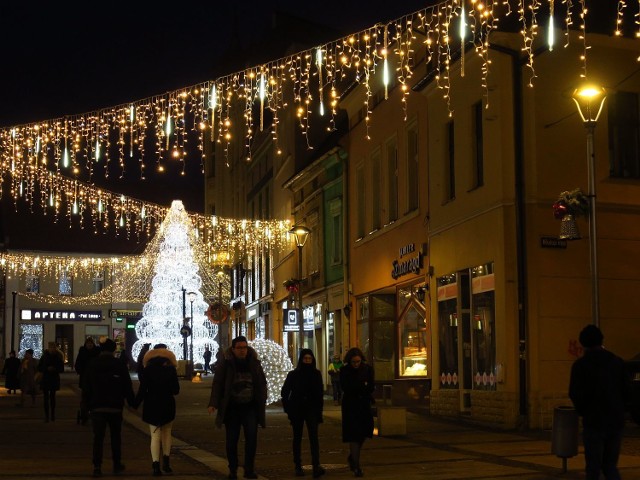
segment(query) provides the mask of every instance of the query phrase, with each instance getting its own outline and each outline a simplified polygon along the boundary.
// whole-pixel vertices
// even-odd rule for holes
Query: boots
[[[170,466],[170,459],[169,455],[163,455],[163,461],[162,470],[166,473],[172,473],[172,470]]]
[[[160,469],[160,462],[153,462],[152,464],[153,472],[153,476],[162,476],[162,473]]]

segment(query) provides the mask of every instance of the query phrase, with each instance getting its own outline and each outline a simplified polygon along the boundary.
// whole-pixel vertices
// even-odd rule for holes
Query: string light
[[[275,403],[281,399],[281,390],[288,372],[293,369],[293,365],[285,349],[280,345],[270,340],[264,339],[257,339],[247,342],[256,352],[263,368],[267,382],[267,388],[268,392],[267,405]]]
[[[464,46],[471,26],[477,51],[482,58],[482,83],[485,90],[490,63],[488,56],[488,34],[497,27],[498,17],[504,18],[511,14],[511,2],[496,0],[485,2],[474,0],[467,2],[460,0],[444,0],[427,8],[296,54],[199,84],[156,96],[87,113],[0,129],[0,175],[11,174],[14,196],[24,195],[26,200],[33,197],[35,177],[32,161],[35,151],[37,169],[45,169],[48,164],[65,170],[70,167],[77,178],[90,178],[94,173],[91,163],[80,161],[93,153],[95,162],[105,160],[104,176],[108,178],[111,157],[110,138],[118,138],[118,154],[122,178],[125,173],[124,157],[140,156],[140,178],[145,178],[145,138],[154,135],[157,170],[164,173],[164,155],[182,162],[182,175],[187,151],[186,134],[193,132],[198,135],[197,149],[203,153],[204,130],[210,128],[209,139],[222,143],[227,165],[231,138],[242,125],[232,125],[232,104],[238,101],[245,102],[245,138],[252,139],[251,106],[257,88],[260,101],[262,127],[265,107],[273,113],[271,132],[277,152],[277,124],[279,113],[289,106],[283,92],[288,85],[292,87],[300,127],[310,149],[310,112],[317,102],[320,113],[324,110],[323,85],[330,82],[332,117],[347,79],[363,84],[367,90],[367,122],[371,105],[370,73],[375,71],[377,59],[381,58],[386,97],[395,71],[403,93],[401,100],[405,109],[410,89],[406,83],[412,74],[412,44],[415,31],[423,36],[437,84],[452,116],[450,93],[451,42],[449,29],[453,15],[459,14],[462,45],[461,72],[464,72]],[[521,20],[523,45],[531,72],[530,86],[535,78],[533,46],[537,33],[537,14],[545,0],[517,0],[517,10]],[[585,30],[586,2],[582,0],[562,0],[566,13],[563,27],[568,43],[573,4],[580,5],[583,75],[586,75],[588,45]],[[628,0],[617,0],[617,9],[615,35],[621,35]],[[547,0],[550,8],[549,35],[554,35],[555,0]],[[310,90],[311,77],[318,74],[317,99]],[[391,50],[399,62],[395,70],[389,63]],[[65,203],[65,194],[57,194],[58,202]],[[185,111],[193,118],[193,122],[185,122]],[[635,24],[640,30],[640,18],[636,13]],[[91,202],[83,202],[91,210]]]
[[[549,47],[549,51],[553,51],[553,47],[555,42],[554,19],[554,13],[555,8],[554,4],[554,0],[549,0],[549,18],[548,31],[547,38]]]

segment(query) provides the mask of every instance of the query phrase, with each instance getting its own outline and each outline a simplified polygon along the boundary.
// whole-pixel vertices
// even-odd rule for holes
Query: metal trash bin
[[[551,453],[563,459],[563,471],[566,472],[566,459],[578,455],[579,429],[579,420],[577,412],[573,407],[567,406],[559,406],[554,409],[553,418]]]

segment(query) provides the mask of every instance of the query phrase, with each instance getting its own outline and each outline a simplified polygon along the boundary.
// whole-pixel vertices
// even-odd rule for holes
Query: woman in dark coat
[[[171,436],[172,424],[176,414],[176,404],[174,396],[178,394],[180,390],[176,369],[177,363],[175,355],[162,344],[156,344],[153,350],[149,350],[143,359],[144,371],[135,402],[136,407],[144,401],[142,417],[143,421],[149,424],[151,438],[150,447],[152,459],[153,476],[161,476],[160,459],[162,454],[162,470],[166,473],[172,473],[170,465]]]
[[[5,380],[5,386],[9,395],[12,390],[15,395],[16,393],[16,389],[20,388],[19,375],[21,363],[20,361],[16,356],[16,352],[12,350],[9,357],[5,361],[2,372],[3,375],[6,375]]]
[[[283,407],[289,418],[293,431],[293,455],[296,476],[304,476],[301,460],[301,448],[303,428],[306,422],[309,438],[314,478],[318,478],[326,472],[320,464],[319,455],[318,424],[323,422],[323,383],[321,373],[316,367],[316,360],[311,349],[302,349],[296,369],[289,372],[281,390]]]
[[[55,342],[49,342],[47,350],[44,351],[38,365],[38,370],[42,375],[41,382],[41,386],[44,396],[44,404],[45,422],[55,421],[56,393],[60,388],[60,374],[64,369],[64,362],[62,353],[59,351]]]
[[[367,364],[364,356],[361,350],[357,348],[352,348],[346,354],[343,366],[340,370],[340,381],[343,392],[342,407],[342,432],[343,442],[348,442],[350,446],[350,453],[348,460],[351,469],[356,477],[362,477],[363,473],[360,464],[360,454],[362,446],[366,438],[372,438],[374,425],[373,416],[371,409],[373,403],[374,379],[373,368]]]

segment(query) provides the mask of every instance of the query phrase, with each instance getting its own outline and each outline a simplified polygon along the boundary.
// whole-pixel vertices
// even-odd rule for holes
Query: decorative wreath
[[[207,317],[211,323],[215,324],[219,324],[223,323],[228,319],[229,315],[229,309],[224,305],[220,303],[214,303],[208,307],[206,313]]]

